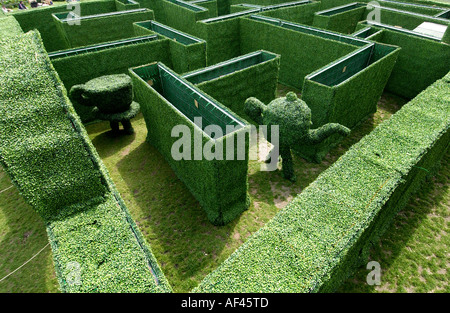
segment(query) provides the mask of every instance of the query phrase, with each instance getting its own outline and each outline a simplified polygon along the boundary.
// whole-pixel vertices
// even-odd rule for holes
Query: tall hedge
[[[66,48],[73,48],[126,38],[133,37],[134,33],[133,23],[141,21],[152,20],[154,17],[153,12],[147,9],[143,9],[139,11],[134,10],[117,12],[119,14],[109,15],[91,15],[79,21],[79,25],[66,23],[55,16],[54,21],[57,25],[57,28],[62,38],[64,38],[67,44]]]
[[[314,18],[314,13],[320,9],[320,2],[315,1],[297,6],[288,7],[284,8],[280,8],[259,13],[262,15],[270,17],[277,18],[284,20],[303,24],[308,25],[312,25]]]
[[[0,38],[4,39],[22,34],[23,32],[19,24],[16,19],[12,16],[0,16]]]
[[[338,8],[335,9],[337,13],[331,11],[323,12],[325,11],[316,12],[314,17],[313,26],[330,30],[346,34],[349,34],[354,32],[358,22],[362,19],[364,13],[367,9],[359,4],[355,4],[345,7],[345,11],[338,10]]]
[[[390,46],[376,44],[371,47],[361,48],[359,52],[350,57],[346,57],[329,66],[321,74],[321,79],[313,78],[309,74],[305,79],[302,91],[302,99],[307,103],[311,110],[313,126],[315,128],[331,122],[341,124],[353,128],[362,122],[371,114],[376,113],[378,101],[386,85],[397,59],[400,49]],[[308,160],[320,163],[323,158],[341,137],[333,136],[317,145],[299,145],[292,149]]]
[[[160,151],[175,173],[199,202],[205,211],[209,221],[215,225],[224,225],[236,218],[249,207],[248,184],[247,178],[248,164],[249,134],[246,124],[238,118],[230,111],[189,83],[179,77],[160,63],[135,68],[130,70],[134,86],[136,100],[140,103],[148,131],[147,140]],[[185,125],[190,131],[190,143],[191,151],[186,150],[190,160],[186,159],[176,160],[172,154],[172,147],[180,138],[171,136],[174,126]],[[206,159],[201,150],[205,145],[211,145],[214,152],[221,144],[224,148],[221,160],[217,158],[210,160]],[[219,138],[212,139],[203,131],[207,125],[221,125],[224,136]],[[238,150],[236,146],[241,135],[245,138],[244,156],[242,160],[237,158]],[[226,145],[234,142],[234,160],[226,160]],[[237,123],[243,124],[237,131],[226,134],[225,130],[226,125],[238,125]],[[194,124],[194,117],[202,117],[202,129]],[[199,145],[195,139],[200,138]],[[200,155],[195,157],[199,151]],[[222,112],[227,112],[228,116]]]
[[[136,34],[142,34],[151,32],[155,32],[161,36],[170,40],[169,49],[170,47],[171,62],[173,66],[171,68],[178,73],[183,73],[204,67],[206,64],[206,42],[203,40],[175,29],[154,21],[138,22],[134,24]]]
[[[200,7],[207,9],[209,14],[208,17],[214,17],[218,16],[217,5],[217,0],[196,0],[192,1],[189,1],[189,3],[194,4]]]
[[[198,37],[196,30],[196,22],[200,20],[205,19],[209,17],[209,11],[205,8],[194,5],[190,6],[183,6],[176,2],[176,0],[171,1],[163,0],[163,9],[165,13],[165,24],[176,29]]]
[[[244,103],[247,98],[251,97],[255,97],[267,104],[275,98],[277,89],[280,61],[280,56],[264,51],[260,51],[246,55],[217,64],[213,66],[189,73],[184,75],[185,79],[195,84],[200,89],[227,107],[236,114],[247,121],[252,121],[244,112]]]
[[[437,18],[430,16],[422,14],[414,13],[406,11],[387,8],[381,7],[379,15],[380,19],[379,23],[386,24],[407,29],[412,30],[417,27],[424,22],[428,22],[441,24],[446,25],[450,25],[450,21],[447,19]],[[367,10],[366,8],[366,12],[361,19],[366,20],[368,15],[373,10]]]
[[[168,66],[172,66],[172,61],[170,53],[170,41],[167,39],[160,40],[117,47],[88,53],[53,59],[52,63],[64,84],[65,87],[68,91],[74,85],[79,84],[83,84],[90,80],[99,76],[122,73],[128,73],[129,68],[150,62],[159,61],[167,62]],[[77,104],[75,108],[82,121],[87,122],[91,121],[95,118],[92,112],[92,107],[81,106]]]
[[[450,68],[450,45],[399,31],[384,29],[382,34],[375,39],[379,42],[398,46],[402,49],[385,90],[407,98],[413,98],[419,93],[436,80],[444,75]],[[379,27],[371,26],[378,30],[383,29]]]
[[[279,80],[283,83],[301,89],[303,85],[303,81],[305,76],[322,67],[356,50],[357,47],[346,43],[328,39],[303,32],[290,29],[283,27],[245,18],[240,19],[241,38],[240,39],[241,53],[246,53],[262,49],[276,53],[281,55],[280,75]]]
[[[46,50],[50,52],[58,50],[65,49],[66,47],[64,40],[59,33],[52,17],[52,14],[66,12],[69,10],[67,6],[61,5],[59,6],[51,6],[39,8],[39,10],[21,10],[14,12],[14,16],[18,21],[22,28],[26,32],[35,29],[39,31],[42,37]],[[112,12],[116,10],[115,1],[111,0],[102,0],[100,1],[79,2],[80,8],[80,12],[82,16]]]
[[[137,228],[98,155],[72,106],[67,97],[66,91],[53,68],[37,32],[28,33],[0,42],[0,53],[4,62],[0,62],[0,76],[2,83],[0,90],[0,161],[19,191],[44,219],[52,249],[57,277],[63,292],[166,292],[171,290],[150,249]]]
[[[425,178],[435,171],[442,156],[449,147],[450,135],[450,72],[446,77],[436,82],[354,146],[292,201],[213,272],[206,277],[194,291],[199,292],[332,292],[359,266],[367,262],[369,250],[390,223],[395,215],[407,202],[410,195],[418,189]]]

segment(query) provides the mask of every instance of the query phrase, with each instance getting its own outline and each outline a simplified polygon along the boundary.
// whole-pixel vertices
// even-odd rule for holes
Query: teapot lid
[[[112,92],[132,85],[132,80],[128,75],[124,74],[119,74],[115,75],[107,75],[95,78],[87,82],[84,86],[85,92],[98,92],[100,93],[110,91]]]

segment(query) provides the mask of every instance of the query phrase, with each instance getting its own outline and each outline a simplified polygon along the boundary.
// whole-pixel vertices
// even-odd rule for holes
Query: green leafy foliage
[[[196,72],[187,73],[184,78],[197,85],[197,87],[217,100],[243,119],[248,120],[248,116],[244,111],[244,103],[246,99],[253,96],[267,103],[275,98],[279,71],[280,57],[268,52],[261,51],[256,54],[254,53],[223,62]]]
[[[162,5],[165,16],[165,24],[178,30],[197,36],[196,27],[196,22],[200,20],[205,19],[209,17],[209,11],[205,8],[200,8],[203,10],[195,10],[191,8],[182,6],[170,1],[163,0]],[[200,37],[204,39],[206,38]]]
[[[39,8],[39,10],[21,10],[14,13],[14,16],[17,20],[22,28],[26,32],[35,29],[39,31],[42,37],[46,50],[50,52],[67,48],[63,36],[62,38],[53,19],[52,14],[66,12],[69,10],[66,6],[60,5],[62,6],[51,6]],[[116,10],[115,1],[106,1],[103,0],[99,1],[79,2],[82,16],[112,12]]]
[[[208,275],[194,292],[304,292],[333,291],[361,264],[367,261],[367,253],[372,243],[376,242],[394,216],[407,201],[412,192],[416,191],[425,178],[436,169],[440,159],[449,145],[450,123],[449,75],[438,81],[406,105],[390,119],[383,123],[354,146],[331,167],[327,170],[234,253],[215,271]]]
[[[77,102],[82,105],[98,108],[100,112],[108,114],[121,113],[129,109],[133,98],[133,91],[131,79],[127,74],[117,74],[115,75],[107,75],[98,77],[85,83],[85,84],[73,86],[70,91],[70,97]]]
[[[0,74],[3,83],[0,90],[0,156],[1,164],[24,197],[45,220],[53,252],[57,276],[62,290],[66,292],[103,292],[112,291],[135,292],[163,292],[171,290],[148,246],[131,218],[106,169],[100,160],[70,102],[62,85],[51,64],[38,33],[31,32],[1,42],[0,51],[2,58]],[[70,275],[77,269],[81,282]]]
[[[384,29],[382,33],[376,40],[382,43],[399,46],[402,50],[399,54],[398,59],[386,86],[386,90],[409,99],[414,97],[432,83],[441,77],[444,76],[450,67],[450,45],[443,43],[392,30]],[[374,27],[377,30],[382,28]]]
[[[335,134],[340,134],[345,136],[351,133],[349,129],[337,123],[328,123],[316,129],[312,130],[310,128],[312,124],[311,119],[311,111],[305,102],[298,98],[294,92],[288,92],[286,97],[278,98],[270,102],[267,106],[255,98],[251,97],[245,103],[245,109],[246,113],[252,116],[255,122],[261,122],[270,129],[275,126],[279,128],[279,143],[271,142],[271,137],[267,136],[268,141],[275,145],[277,145],[282,159],[283,174],[284,178],[294,181],[297,179],[294,174],[291,151],[291,148],[297,145],[306,144],[315,145],[320,143],[329,137]]]
[[[261,15],[270,17],[277,18],[287,21],[309,25],[313,24],[314,17],[314,13],[320,9],[320,2],[315,1],[310,3],[292,7],[282,8],[266,11],[261,13]],[[270,3],[271,5],[276,3]],[[247,1],[244,2],[247,3]]]
[[[163,38],[166,38],[170,40],[169,48],[173,66],[173,70],[178,73],[183,73],[204,67],[206,64],[206,42],[202,40],[160,23],[152,21],[135,23],[134,26],[136,35],[146,35],[156,33]],[[140,64],[146,64],[144,62]]]
[[[231,120],[222,123],[213,111],[219,113],[218,106],[234,118],[233,113],[213,100],[205,101],[205,94],[185,81],[175,77],[164,67],[161,73],[161,64],[155,64],[130,70],[134,85],[136,101],[140,103],[148,131],[148,141],[159,150],[179,178],[196,198],[207,214],[209,221],[215,225],[225,225],[249,207],[247,169],[248,171],[248,129],[240,127],[233,132],[213,140],[202,130],[209,125],[233,125]],[[171,136],[174,126],[186,125],[189,130],[189,137],[188,142],[190,146],[187,158],[176,160],[172,154],[173,145],[181,138]],[[214,151],[223,146],[221,157],[207,160],[203,154],[203,147],[208,144],[212,146]],[[227,146],[230,142],[235,146],[232,160],[227,160],[226,155]],[[242,138],[245,138],[244,159],[238,159],[238,153],[237,142],[242,150]],[[194,124],[194,117],[202,117],[202,129]]]
[[[325,15],[321,14],[315,14],[314,19],[313,26],[330,30],[342,33],[347,34],[354,32],[357,24],[362,18],[367,8],[359,6],[355,6],[354,8],[350,6],[349,10],[335,14],[329,14]]]
[[[169,50],[169,39],[162,39],[143,43],[139,43],[88,53],[69,56],[61,58],[53,59],[52,63],[64,84],[65,88],[69,90],[75,85],[84,83],[101,75],[107,75],[128,72],[128,68],[151,62],[158,61],[167,62],[167,66],[172,66]],[[88,122],[95,119],[91,108],[74,103],[75,109],[83,122]]]
[[[356,47],[345,43],[323,38],[306,33],[285,28],[259,21],[242,18],[240,21],[240,48],[242,53],[246,53],[262,49],[276,53],[281,55],[280,73],[279,81],[287,85],[300,89],[303,85],[303,81],[305,76],[322,67],[356,50]],[[254,34],[261,34],[255,37]]]
[[[365,47],[351,57],[347,57],[337,61],[319,75],[314,78],[309,76],[305,79],[302,91],[302,98],[311,109],[313,126],[318,127],[330,122],[339,123],[350,128],[354,128],[377,110],[377,103],[383,91],[392,72],[400,50],[390,46],[376,44],[371,48]],[[296,153],[309,160],[319,163],[332,147],[340,141],[343,137],[335,135],[316,145],[304,144],[299,144],[292,148]]]
[[[11,16],[4,17],[0,16],[0,37],[1,39],[5,39],[9,37],[13,37],[22,34],[23,32],[20,26],[15,18]]]

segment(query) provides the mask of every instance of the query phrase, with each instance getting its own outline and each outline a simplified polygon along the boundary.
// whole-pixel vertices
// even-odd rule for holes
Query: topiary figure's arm
[[[317,144],[321,142],[330,136],[334,134],[339,134],[343,136],[347,136],[350,132],[350,129],[344,126],[337,123],[328,123],[316,129],[312,130],[310,130],[306,138],[307,143],[310,144]]]
[[[262,114],[266,107],[266,105],[257,99],[253,97],[249,97],[245,102],[244,108],[244,112],[254,121],[260,125],[263,125],[263,121]]]

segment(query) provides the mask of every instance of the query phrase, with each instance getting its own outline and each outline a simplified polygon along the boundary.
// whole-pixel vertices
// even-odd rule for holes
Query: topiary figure
[[[118,133],[119,129],[119,123],[122,123],[125,131],[128,135],[134,133],[130,120],[137,115],[140,107],[138,103],[132,101],[133,95],[132,80],[128,75],[122,74],[116,75],[108,75],[99,77],[91,80],[84,84],[76,85],[71,88],[69,95],[71,99],[81,105],[94,107],[93,112],[98,119],[110,121],[110,125],[113,133]]]
[[[275,125],[279,125],[279,150],[282,160],[282,169],[283,177],[292,181],[296,180],[294,173],[291,151],[291,147],[301,143],[306,144],[318,144],[335,133],[345,136],[350,133],[350,129],[337,123],[329,123],[311,131],[311,110],[303,100],[299,99],[294,92],[289,92],[286,97],[278,98],[266,105],[257,99],[252,97],[246,100],[244,109],[246,114],[257,123],[261,125],[267,125],[269,128]],[[272,150],[267,160],[268,162],[271,158],[274,150]],[[267,139],[270,143],[270,130]]]

